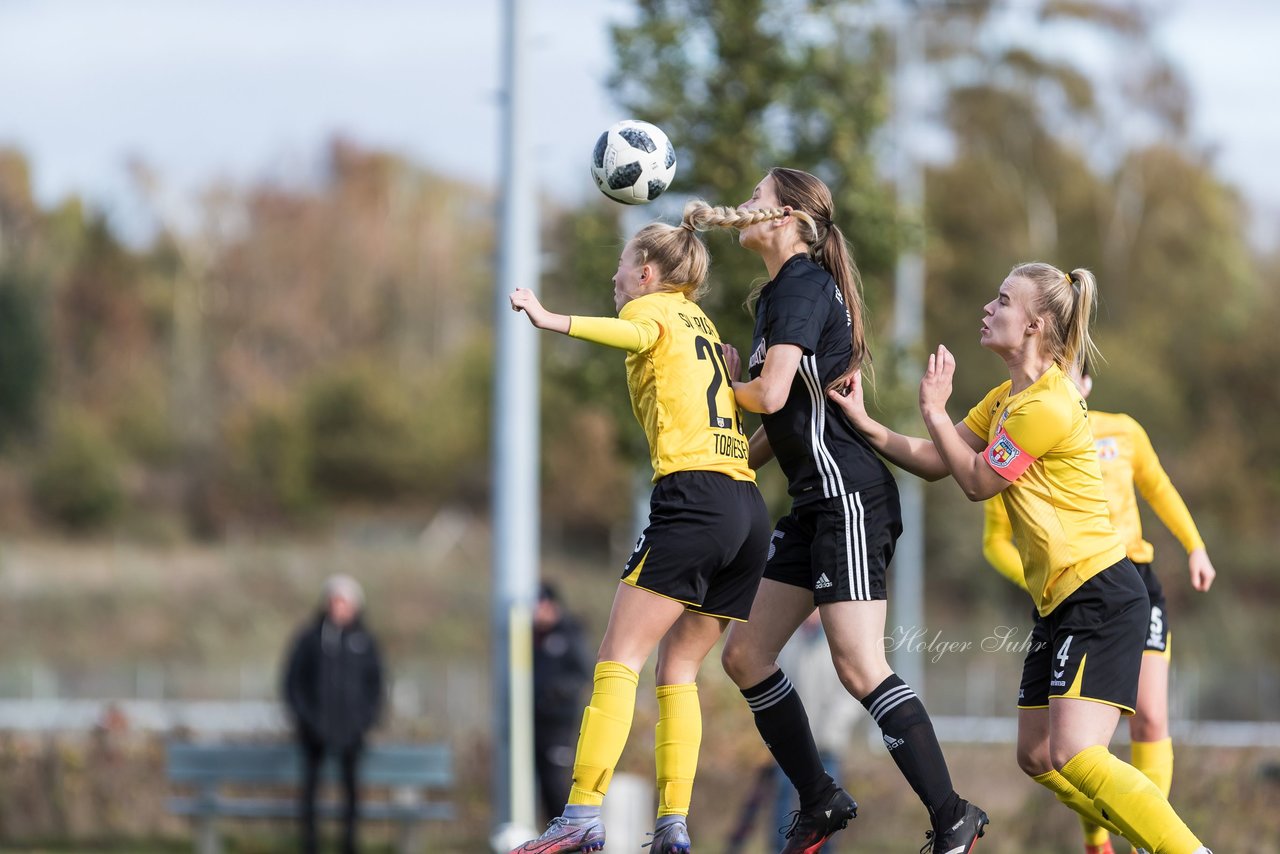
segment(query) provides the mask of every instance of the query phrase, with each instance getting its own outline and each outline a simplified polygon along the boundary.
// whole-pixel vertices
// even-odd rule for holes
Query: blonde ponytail
[[[696,302],[707,292],[710,263],[710,253],[694,231],[683,223],[679,226],[673,226],[662,223],[653,223],[644,227],[631,239],[640,263],[652,263],[658,268],[664,289],[682,293],[691,301]]]
[[[1092,339],[1090,328],[1097,306],[1097,285],[1095,276],[1087,268],[1078,268],[1066,273],[1047,263],[1034,262],[1015,266],[1009,275],[1025,279],[1033,285],[1034,292],[1030,308],[1033,315],[1045,318],[1046,324],[1041,350],[1065,373],[1079,373],[1086,361],[1096,363],[1102,356]]]

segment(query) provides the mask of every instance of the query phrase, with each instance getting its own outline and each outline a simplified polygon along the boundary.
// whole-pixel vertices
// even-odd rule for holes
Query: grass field
[[[431,829],[432,851],[484,851],[489,824],[487,697],[489,587],[485,528],[469,520],[445,537],[414,523],[354,518],[323,538],[240,540],[214,546],[161,547],[119,542],[0,542],[0,642],[5,666],[32,661],[66,674],[99,672],[148,662],[174,677],[168,684],[198,696],[223,697],[228,689],[210,675],[251,665],[270,675],[292,630],[314,606],[323,578],[336,571],[353,572],[365,582],[370,616],[394,672],[410,672],[430,661],[471,675],[467,706],[445,713],[448,697],[431,698],[421,719],[391,721],[379,736],[448,738],[458,751],[458,822]],[[165,815],[162,746],[156,737],[127,733],[107,739],[0,738],[0,849],[19,851],[128,851],[142,854],[190,850],[185,824]],[[1280,785],[1261,773],[1264,764],[1280,762],[1277,751],[1182,749],[1177,754],[1173,801],[1216,851],[1280,854],[1280,824],[1274,817]],[[958,790],[987,808],[994,825],[979,850],[991,854],[1078,852],[1078,829],[1073,816],[1017,771],[1011,746],[945,745]],[[704,854],[722,850],[759,765],[768,759],[740,698],[713,662],[703,676],[705,738],[691,822],[695,842]],[[925,813],[882,749],[856,738],[846,761],[847,779],[862,807],[846,836],[849,850],[911,852],[923,843]],[[593,638],[599,636],[617,578],[615,560],[566,553],[546,562],[543,573],[563,581]],[[620,770],[651,777],[654,704],[651,669],[643,675],[635,724]],[[229,826],[230,852],[291,851],[288,825],[269,824]],[[1247,650],[1250,634],[1244,616],[1228,625],[1227,649]],[[1261,604],[1225,598],[1211,613],[1216,620],[1234,608],[1243,616]],[[950,633],[982,633],[944,609],[937,620]],[[367,837],[373,852],[389,844],[390,831],[371,826]],[[1180,650],[1191,649],[1185,639],[1213,629],[1184,620]],[[958,659],[945,659],[930,672],[944,686]],[[747,854],[768,852],[762,827]],[[1017,662],[998,662],[1003,681]],[[1239,661],[1255,665],[1266,647]]]

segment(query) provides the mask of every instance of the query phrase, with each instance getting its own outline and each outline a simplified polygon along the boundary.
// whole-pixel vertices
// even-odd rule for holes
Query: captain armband
[[[1013,483],[1036,459],[1017,445],[1002,427],[984,452],[984,458],[989,466],[1004,479]]]

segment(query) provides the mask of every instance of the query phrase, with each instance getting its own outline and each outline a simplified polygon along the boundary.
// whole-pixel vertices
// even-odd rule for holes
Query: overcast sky
[[[17,145],[33,162],[38,195],[46,202],[77,192],[125,220],[137,209],[124,165],[135,154],[154,167],[175,187],[189,189],[220,176],[245,181],[261,178],[302,181],[318,167],[323,141],[338,131],[366,144],[397,150],[428,166],[481,182],[493,182],[497,169],[500,0],[204,0],[200,3],[165,0],[0,0],[0,145]],[[1270,216],[1280,214],[1280,101],[1280,55],[1272,46],[1280,27],[1280,3],[1251,0],[1179,0],[1163,23],[1158,36],[1183,68],[1194,91],[1197,138],[1217,147],[1220,170]],[[610,60],[606,23],[629,16],[628,0],[526,0],[533,43],[529,68],[534,120],[527,143],[535,147],[543,185],[565,198],[591,191],[586,162],[593,138],[619,115],[603,91]]]

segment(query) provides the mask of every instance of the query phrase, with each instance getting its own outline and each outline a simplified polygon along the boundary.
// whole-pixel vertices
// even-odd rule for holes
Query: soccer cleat
[[[969,854],[976,845],[977,839],[985,834],[985,827],[990,823],[986,813],[971,803],[965,802],[965,808],[962,817],[950,827],[941,831],[926,831],[926,841],[919,854]]]
[[[552,819],[547,828],[539,837],[511,850],[510,854],[561,854],[561,852],[591,852],[603,850],[605,842],[605,834],[603,822],[599,816],[582,819],[572,819],[561,816]]]
[[[689,854],[691,846],[686,823],[682,821],[674,821],[647,835],[653,837],[649,842],[643,843],[642,847],[651,847],[651,854]]]
[[[848,824],[857,814],[857,804],[849,794],[838,786],[822,806],[807,812],[795,811],[793,821],[785,833],[786,843],[780,854],[812,854],[820,849],[825,841]]]
[[[1096,846],[1085,844],[1085,854],[1115,854],[1109,838],[1104,844]]]

